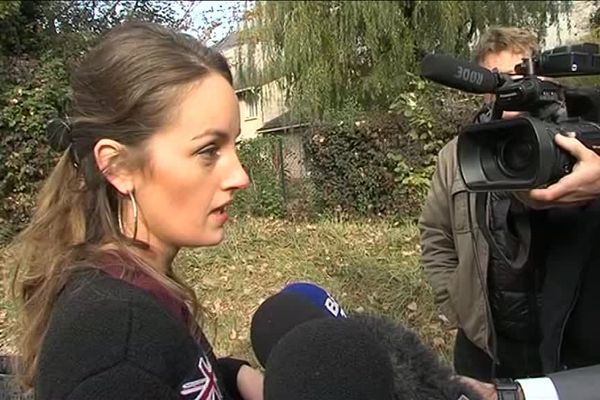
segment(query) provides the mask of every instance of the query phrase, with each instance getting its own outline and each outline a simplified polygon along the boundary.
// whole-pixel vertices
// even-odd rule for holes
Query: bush
[[[1,94],[0,129],[0,196],[2,200],[0,207],[0,241],[9,239],[13,232],[18,231],[28,220],[40,182],[45,178],[56,160],[57,154],[50,151],[45,136],[47,123],[57,112],[63,108],[67,97],[66,72],[61,59],[46,57],[38,63],[23,63],[20,68],[14,69],[20,73],[14,76],[14,81],[4,87]]]
[[[251,184],[249,188],[236,194],[236,199],[232,208],[232,214],[239,215],[283,217],[285,213],[285,202],[282,183],[281,168],[279,157],[279,140],[275,137],[260,137],[241,142],[239,146],[239,157],[250,178]]]
[[[413,219],[417,217],[427,193],[437,154],[443,145],[454,136],[476,111],[477,106],[472,97],[460,93],[431,86],[415,78],[412,89],[400,95],[389,111],[370,115],[362,120],[321,125],[312,128],[305,137],[305,144],[310,174],[320,195],[319,201],[324,208],[354,215],[397,217],[401,219]]]
[[[336,210],[351,214],[366,215],[407,215],[418,204],[411,204],[412,201],[419,202],[417,191],[422,185],[416,181],[414,186],[403,184],[404,180],[420,166],[426,164],[420,144],[402,134],[408,129],[404,125],[404,119],[395,114],[370,115],[369,120],[356,122],[352,125],[345,123],[334,126],[314,127],[306,144],[310,174],[319,191],[320,201],[325,209]]]

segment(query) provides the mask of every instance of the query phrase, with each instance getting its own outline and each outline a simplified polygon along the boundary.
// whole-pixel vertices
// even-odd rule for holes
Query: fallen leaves
[[[253,355],[249,341],[250,324],[253,313],[265,299],[281,290],[288,283],[300,281],[313,282],[329,290],[348,313],[368,312],[384,316],[414,328],[425,341],[444,354],[450,352],[452,340],[445,321],[436,312],[432,302],[433,297],[423,278],[419,264],[418,231],[414,225],[395,225],[382,221],[323,221],[307,223],[293,223],[283,220],[251,218],[235,220],[228,228],[226,240],[219,246],[181,253],[178,272],[196,289],[201,302],[208,313],[206,334],[214,345],[217,354],[233,354],[251,360]]]

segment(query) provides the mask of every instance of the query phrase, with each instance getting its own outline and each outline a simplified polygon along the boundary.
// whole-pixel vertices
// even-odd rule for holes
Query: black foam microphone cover
[[[457,379],[452,368],[435,352],[429,347],[425,345],[415,332],[399,323],[394,322],[382,317],[366,314],[358,314],[351,317],[353,321],[363,327],[385,350],[391,362],[393,370],[395,400],[455,400],[459,399],[472,400],[482,400],[480,396]]]
[[[369,332],[354,321],[326,318],[322,318],[302,323],[288,332],[273,349],[267,363],[264,379],[264,400],[394,400],[393,371],[390,359],[384,347],[379,344]]]
[[[290,292],[279,292],[265,300],[257,309],[252,318],[250,330],[250,334],[251,344],[256,357],[260,364],[264,367],[271,351],[282,337],[288,332],[302,323],[311,320],[331,317],[327,310],[317,306],[304,296],[298,293]]]
[[[426,78],[449,87],[471,93],[494,93],[500,82],[494,73],[478,65],[471,63],[457,60],[447,55],[441,54],[428,54],[421,60],[421,75]]]

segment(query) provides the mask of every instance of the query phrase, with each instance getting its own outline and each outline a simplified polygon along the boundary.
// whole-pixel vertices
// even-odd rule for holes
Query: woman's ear
[[[123,195],[126,195],[134,189],[134,183],[132,171],[127,168],[128,163],[123,162],[127,152],[126,147],[114,140],[110,139],[100,139],[94,147],[94,154],[96,163],[98,168],[112,186]]]

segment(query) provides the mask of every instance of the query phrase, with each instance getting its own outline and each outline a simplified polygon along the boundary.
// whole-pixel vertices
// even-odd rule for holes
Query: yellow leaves
[[[432,344],[435,338],[441,352],[451,351],[452,335],[434,308],[431,293],[424,280],[418,259],[418,231],[415,225],[399,225],[383,220],[355,221],[339,221],[325,220],[307,223],[295,223],[264,218],[238,218],[229,227],[230,238],[220,246],[182,253],[179,271],[188,283],[197,288],[197,294],[207,313],[205,333],[213,343],[218,354],[236,354],[252,360],[253,355],[249,340],[249,332],[252,315],[265,299],[278,292],[288,283],[302,281],[312,282],[329,290],[349,314],[367,312],[386,317],[415,329],[426,343]]]
[[[439,349],[443,348],[446,344],[446,342],[443,338],[439,337],[435,337],[432,342],[434,347],[434,348]]]
[[[215,279],[207,276],[201,279],[201,285],[205,287],[206,288],[216,288],[219,286],[219,282]]]
[[[212,310],[215,314],[219,314],[222,310],[222,303],[221,299],[217,298],[212,304],[212,305],[211,312]]]
[[[411,302],[407,307],[407,309],[411,311],[416,312],[418,307],[416,302]]]

